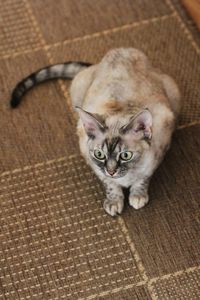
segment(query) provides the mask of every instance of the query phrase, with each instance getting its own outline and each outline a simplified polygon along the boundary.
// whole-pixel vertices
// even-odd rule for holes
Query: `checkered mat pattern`
[[[47,0],[0,0],[0,129],[0,300],[58,300],[62,299],[85,300],[99,299],[110,300],[149,300],[200,299],[200,157],[199,153],[200,145],[200,62],[199,33],[178,0],[143,0],[127,1],[101,0],[97,1]],[[110,49],[116,47],[135,47],[144,51],[156,66],[175,77],[180,87],[182,95],[183,106],[178,129],[174,136],[172,146],[165,159],[153,177],[150,188],[150,202],[143,210],[135,211],[126,203],[123,215],[113,219],[104,212],[102,205],[105,195],[101,184],[82,159],[79,152],[78,141],[75,131],[76,117],[72,111],[69,96],[69,82],[59,81],[48,83],[37,87],[26,95],[22,104],[17,110],[10,110],[9,105],[10,94],[17,81],[37,69],[46,65],[71,60],[81,60],[96,63]]]

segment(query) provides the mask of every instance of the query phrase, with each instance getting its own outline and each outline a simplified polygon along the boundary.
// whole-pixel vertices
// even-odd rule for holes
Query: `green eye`
[[[125,151],[120,154],[120,159],[125,160],[123,161],[128,161],[133,157],[133,153],[130,151]]]
[[[97,159],[102,160],[104,160],[106,156],[105,155],[103,151],[99,149],[95,149],[97,150],[94,150],[94,155]]]

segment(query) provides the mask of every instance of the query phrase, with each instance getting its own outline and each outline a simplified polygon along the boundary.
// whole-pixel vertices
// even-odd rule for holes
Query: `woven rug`
[[[200,299],[200,106],[200,39],[197,29],[178,0],[146,0],[124,1],[104,0],[95,1],[51,0],[0,0],[0,160],[0,300],[61,300],[88,300],[97,299],[136,300]],[[51,82],[37,87],[27,94],[19,109],[11,110],[9,106],[10,94],[16,82],[35,70],[46,65],[71,60],[81,60],[96,63],[110,49],[116,47],[135,47],[143,50],[157,67],[172,75],[179,84],[182,95],[183,106],[178,129],[174,136],[172,146],[165,159],[153,177],[150,188],[150,202],[143,210],[135,211],[126,204],[123,214],[115,218],[108,216],[101,207],[105,195],[101,184],[82,159],[78,147],[78,140],[75,132],[76,120],[71,108],[69,93],[69,82],[63,81]]]

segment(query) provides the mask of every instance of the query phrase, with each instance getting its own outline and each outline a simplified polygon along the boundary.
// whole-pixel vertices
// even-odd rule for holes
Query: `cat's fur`
[[[121,48],[109,51],[103,58],[100,63],[92,66],[81,64],[79,73],[78,67],[74,74],[78,73],[73,80],[71,87],[71,96],[73,105],[79,113],[78,132],[81,151],[87,162],[105,185],[106,193],[106,198],[104,205],[106,212],[113,216],[122,212],[124,204],[124,198],[122,187],[130,187],[129,203],[136,209],[143,207],[148,201],[148,187],[151,176],[161,161],[170,144],[171,138],[180,109],[180,94],[176,84],[172,78],[153,68],[147,57],[141,51],[131,48]],[[17,97],[17,88],[13,93],[12,103],[14,108],[20,101],[21,96],[26,90]],[[66,69],[58,64],[56,78],[60,70],[68,78]],[[51,78],[44,70],[40,70],[43,74],[43,80]],[[25,87],[30,77],[19,83]],[[122,158],[132,157],[128,162]],[[35,78],[40,78],[39,73],[35,73]],[[74,66],[72,62],[71,72]],[[54,75],[56,70],[54,65]]]

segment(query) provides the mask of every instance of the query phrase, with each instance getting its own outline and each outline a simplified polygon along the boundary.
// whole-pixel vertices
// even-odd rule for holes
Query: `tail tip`
[[[12,96],[11,101],[10,99],[10,104],[11,108],[17,108],[20,103],[20,98],[16,97],[17,96]]]

